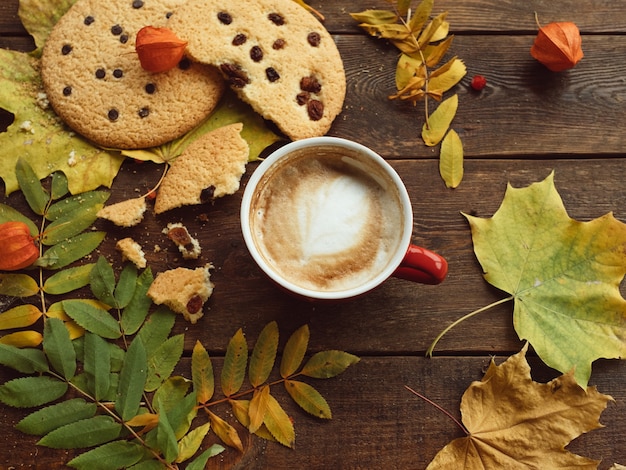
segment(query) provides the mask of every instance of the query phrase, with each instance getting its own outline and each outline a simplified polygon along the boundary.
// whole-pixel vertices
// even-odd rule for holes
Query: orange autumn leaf
[[[187,42],[180,39],[170,30],[166,28],[157,28],[150,26],[146,26],[137,33],[135,48],[142,68],[150,72],[164,72],[173,68],[180,62],[183,57]]]
[[[538,34],[530,51],[531,55],[550,70],[556,72],[564,71],[573,67],[583,58],[583,52],[581,46],[582,41],[578,27],[573,22],[553,22],[539,28]]]
[[[571,441],[583,433],[602,427],[598,419],[612,398],[597,391],[595,387],[581,388],[571,372],[558,377],[547,383],[539,383],[532,380],[526,354],[528,347],[527,343],[522,350],[498,366],[492,361],[483,379],[472,383],[463,395],[461,406],[462,420],[468,436],[453,440],[437,454],[426,470],[482,470],[497,469],[522,470],[533,468],[548,470],[570,468],[595,470],[599,462],[570,452],[565,448]]]

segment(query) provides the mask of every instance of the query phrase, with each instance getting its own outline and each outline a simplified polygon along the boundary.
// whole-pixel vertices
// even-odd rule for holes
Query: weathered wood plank
[[[366,357],[335,379],[309,381],[327,400],[333,413],[331,421],[321,421],[307,415],[295,406],[280,385],[273,387],[272,392],[294,420],[297,447],[293,450],[241,433],[246,451],[241,455],[229,448],[224,454],[210,461],[209,469],[286,469],[290,468],[317,469],[326,468],[349,469],[423,469],[439,450],[451,440],[464,435],[453,422],[437,410],[406,390],[408,386],[429,398],[459,418],[460,397],[472,381],[481,379],[490,360],[490,356],[425,359],[421,357]],[[626,364],[605,360],[599,364],[592,383],[603,393],[611,395],[616,401],[609,404],[600,420],[606,427],[586,434],[575,440],[567,449],[573,452],[602,461],[600,469],[608,469],[613,463],[626,461],[626,435],[617,431],[626,427]],[[76,452],[54,450],[34,446],[38,438],[18,433],[12,426],[28,412],[1,407],[0,415],[3,425],[3,438],[0,442],[0,468],[60,469]],[[545,382],[559,375],[529,357],[535,381]],[[218,415],[226,418],[229,414],[226,408],[217,408]],[[189,364],[186,360],[181,372],[189,378]],[[0,369],[0,382],[8,377],[5,369]],[[207,440],[206,445],[216,441],[212,433]],[[217,374],[222,363],[216,359]],[[499,356],[495,361],[499,364],[505,359]],[[197,417],[199,424],[206,418]]]

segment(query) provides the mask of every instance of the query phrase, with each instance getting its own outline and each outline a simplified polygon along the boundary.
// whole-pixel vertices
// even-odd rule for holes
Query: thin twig
[[[409,387],[409,386],[405,385],[406,389],[431,405],[451,419],[465,434],[469,436],[470,434],[469,430],[458,420],[449,412],[439,405],[430,399]]]

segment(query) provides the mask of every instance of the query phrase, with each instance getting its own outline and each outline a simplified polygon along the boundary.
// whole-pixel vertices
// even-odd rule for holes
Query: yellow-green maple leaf
[[[453,440],[437,454],[426,470],[477,470],[494,469],[522,470],[533,468],[548,470],[570,468],[595,470],[599,462],[567,451],[565,447],[569,442],[583,433],[601,427],[598,418],[612,398],[598,392],[595,387],[580,388],[571,373],[565,374],[545,384],[533,381],[530,374],[530,368],[526,360],[527,344],[522,350],[498,366],[492,361],[483,379],[470,385],[463,395],[461,405],[462,420],[467,433],[466,437]]]
[[[564,373],[575,369],[574,377],[583,388],[587,385],[591,372],[592,362],[599,358],[626,358],[626,300],[620,295],[619,286],[626,272],[626,224],[615,219],[611,213],[587,222],[577,221],[569,217],[554,184],[554,173],[543,181],[524,188],[508,187],[503,202],[493,217],[486,219],[466,215],[471,227],[475,253],[483,269],[485,279],[494,286],[511,294],[514,300],[513,325],[520,339],[528,340],[542,360],[551,367]]]

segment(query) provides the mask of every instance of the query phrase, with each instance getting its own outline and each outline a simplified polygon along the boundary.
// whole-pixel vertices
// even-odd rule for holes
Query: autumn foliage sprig
[[[463,174],[463,148],[458,134],[450,126],[458,108],[458,96],[455,94],[444,100],[444,94],[453,88],[466,75],[466,67],[458,57],[454,56],[441,65],[440,64],[448,52],[454,37],[449,35],[449,24],[446,20],[447,12],[442,13],[430,19],[434,0],[423,0],[414,10],[410,8],[411,0],[388,1],[393,4],[393,10],[368,10],[358,13],[351,13],[352,18],[359,22],[359,26],[372,36],[387,40],[401,51],[396,67],[395,80],[397,92],[389,96],[390,99],[408,101],[416,105],[420,100],[424,102],[425,121],[422,128],[422,138],[426,145],[435,146],[441,143],[440,158],[440,173],[448,187],[456,187],[461,181]],[[434,112],[430,113],[429,102],[430,98],[441,103]]]

